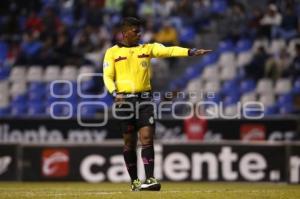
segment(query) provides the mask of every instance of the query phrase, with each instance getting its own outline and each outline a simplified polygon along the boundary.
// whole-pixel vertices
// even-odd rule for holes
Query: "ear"
[[[123,31],[121,32],[122,38],[123,39],[127,37],[125,36],[127,36],[125,31]]]

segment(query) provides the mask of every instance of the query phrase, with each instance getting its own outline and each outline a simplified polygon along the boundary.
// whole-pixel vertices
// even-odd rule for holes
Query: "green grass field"
[[[13,199],[30,198],[34,199],[57,198],[69,199],[73,198],[88,199],[145,199],[168,199],[172,198],[179,199],[213,199],[217,198],[242,199],[250,198],[255,199],[263,198],[266,199],[270,198],[283,199],[300,199],[300,185],[275,184],[267,183],[172,183],[162,182],[162,190],[159,192],[130,192],[128,184],[122,183],[118,184],[108,183],[91,184],[70,182],[62,183],[14,183],[0,182],[0,199]]]

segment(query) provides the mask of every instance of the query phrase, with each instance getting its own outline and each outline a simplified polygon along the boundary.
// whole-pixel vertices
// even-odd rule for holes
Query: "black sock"
[[[147,179],[154,176],[154,149],[153,144],[148,144],[150,145],[143,145],[142,148],[142,158],[144,165],[146,176]]]
[[[134,149],[130,149],[125,146],[123,150],[123,154],[127,169],[131,179],[131,181],[133,181],[138,178],[137,175],[137,159],[136,150]]]

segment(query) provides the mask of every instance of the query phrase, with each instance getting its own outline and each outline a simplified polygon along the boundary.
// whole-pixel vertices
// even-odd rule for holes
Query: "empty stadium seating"
[[[249,64],[254,54],[258,47],[263,46],[269,53],[278,54],[280,49],[287,48],[285,40],[279,39],[269,42],[266,40],[257,40],[252,43],[250,40],[241,40],[234,46],[229,42],[221,42],[218,49],[219,55],[213,59],[211,58],[203,58],[202,64],[200,69],[196,70],[197,66],[192,66],[186,71],[190,75],[184,77],[189,77],[186,91],[202,90],[205,92],[214,92],[217,99],[205,99],[208,101],[214,101],[218,103],[223,102],[223,110],[225,114],[233,115],[241,110],[238,109],[237,103],[240,102],[243,104],[248,103],[259,102],[264,106],[265,116],[280,114],[292,114],[295,110],[293,103],[293,96],[300,93],[300,79],[293,80],[289,77],[280,78],[275,80],[265,77],[257,80],[246,78],[244,68],[246,64]],[[294,45],[297,40],[292,40],[288,46]],[[252,110],[251,115],[256,115],[259,113]],[[212,111],[210,106],[206,106],[208,110]],[[193,73],[197,73],[197,75],[190,74]]]
[[[300,78],[293,79],[290,77],[285,77],[274,79],[266,77],[256,80],[245,77],[245,66],[251,62],[254,53],[260,46],[264,46],[267,51],[272,54],[277,54],[281,48],[286,48],[289,52],[300,41],[296,39],[292,40],[288,43],[281,39],[271,40],[270,42],[266,40],[257,40],[253,41],[246,39],[242,39],[235,44],[229,41],[221,41],[218,48],[215,52],[205,56],[197,62],[187,67],[183,74],[175,80],[170,83],[170,89],[175,90],[179,88],[185,89],[186,93],[214,93],[214,97],[208,98],[203,98],[200,94],[190,99],[191,102],[196,103],[203,100],[218,103],[222,103],[223,113],[230,115],[234,115],[242,110],[237,103],[245,104],[253,102],[259,102],[265,107],[265,116],[280,114],[290,114],[294,113],[295,109],[293,102],[293,96],[300,93]],[[84,102],[93,102],[90,106],[86,104],[80,107],[79,114],[83,117],[94,117],[97,113],[104,109],[94,104],[101,101],[111,107],[113,100],[111,96],[107,95],[103,98],[99,98],[95,97],[94,89],[98,86],[94,79],[101,78],[97,76],[95,67],[90,65],[75,66],[71,65],[60,66],[56,65],[49,65],[45,67],[39,65],[21,66],[10,67],[0,67],[0,117],[50,117],[51,114],[61,118],[69,116],[74,117],[78,114],[78,106]],[[207,110],[212,109],[208,105]],[[257,113],[253,112],[251,114],[255,115]]]
[[[0,81],[0,117],[50,117],[54,116],[58,118],[71,117],[75,117],[77,113],[77,107],[80,102],[84,101],[85,95],[88,94],[91,96],[95,95],[94,98],[88,98],[87,101],[98,102],[102,102],[111,107],[113,99],[109,94],[97,98],[96,93],[92,93],[89,89],[92,89],[96,87],[95,78],[93,77],[95,70],[94,66],[87,65],[79,66],[68,65],[64,66],[52,65],[45,67],[37,65],[32,65],[30,66],[15,66],[11,68],[1,68],[0,75],[2,79]],[[97,112],[103,110],[101,107],[94,110],[94,105],[88,105],[82,108],[82,117],[94,117]],[[78,82],[80,82],[81,96],[78,92]],[[80,80],[77,79],[81,76]]]

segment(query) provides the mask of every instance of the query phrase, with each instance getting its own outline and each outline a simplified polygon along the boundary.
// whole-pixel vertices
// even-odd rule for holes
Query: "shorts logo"
[[[149,118],[149,123],[152,124],[154,123],[154,118],[152,117]]]
[[[43,176],[50,177],[63,177],[68,175],[69,173],[69,152],[65,149],[45,149],[42,153],[42,172]]]

